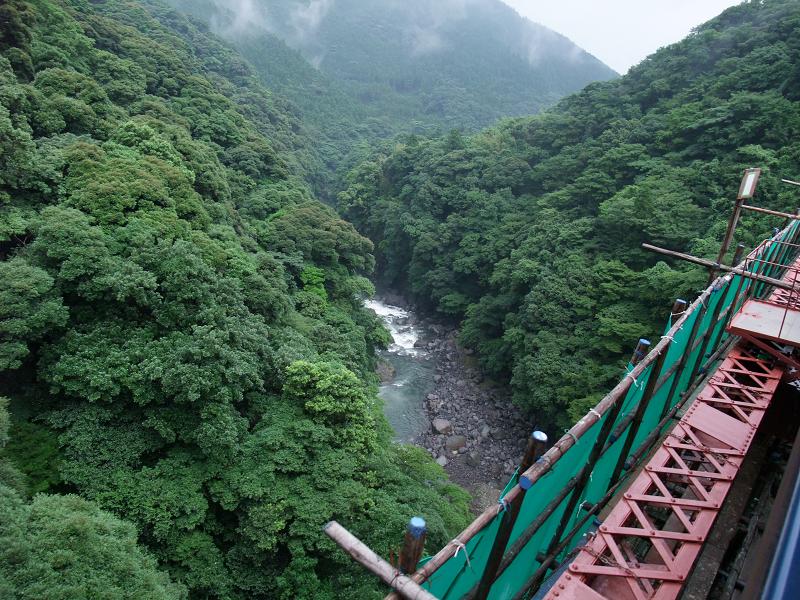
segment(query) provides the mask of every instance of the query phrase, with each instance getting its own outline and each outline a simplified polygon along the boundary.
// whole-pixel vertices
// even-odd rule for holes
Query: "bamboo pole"
[[[615,484],[618,480],[639,429],[644,415],[655,392],[655,387],[663,367],[664,361],[669,349],[669,344],[659,353],[650,373],[642,396],[637,405],[632,422],[628,431],[616,464],[609,481],[610,485]],[[671,344],[671,339],[665,338]]]
[[[587,514],[579,521],[554,550],[545,557],[540,566],[531,576],[514,597],[515,600],[524,598],[527,591],[533,589],[539,582],[557,556],[562,552],[571,539],[588,521],[592,516],[598,513],[614,498],[625,482],[628,475],[634,471],[648,454],[653,444],[661,435],[661,430],[678,412],[687,402],[691,396],[691,391],[695,386],[689,386],[681,399],[661,420],[650,433],[631,454],[631,464],[626,473],[615,483],[609,487],[605,495],[594,505],[587,508]],[[730,338],[711,358],[709,364],[723,354],[728,352],[733,345],[734,338]]]
[[[626,394],[632,383],[656,358],[656,354],[668,345],[666,340],[662,339],[648,356],[620,382],[588,413],[544,455],[542,459],[521,475],[520,482],[530,487],[555,464],[574,443],[600,418],[594,415],[602,415]],[[452,541],[446,545],[411,577],[416,582],[424,581],[453,556],[458,549],[486,527],[498,515],[499,507],[490,507],[480,515]],[[504,557],[498,570],[498,576],[504,571],[551,513],[544,510],[512,546]],[[749,273],[740,268],[719,265],[720,270],[740,275],[745,278],[787,289],[793,288],[784,282]],[[674,336],[692,312],[698,309],[710,294],[710,285],[671,327],[666,336]],[[643,248],[705,266],[717,266],[711,261],[660,248],[644,243]],[[574,486],[575,478],[568,484],[550,504],[557,506]],[[521,491],[519,483],[504,496],[507,502],[513,500]],[[667,380],[673,369],[680,371],[676,366],[662,377],[661,385]],[[396,600],[399,596],[393,592],[384,600]],[[528,538],[520,545],[523,537]],[[706,364],[713,362],[713,356]],[[694,336],[690,336],[690,345]]]
[[[569,500],[547,549],[548,554],[559,544],[566,528],[581,497],[584,492],[590,476],[594,469],[604,450],[613,426],[621,410],[623,403],[621,399],[611,407],[605,420],[602,425],[594,444],[591,449],[585,465],[581,470]],[[647,349],[650,345],[650,340],[640,339],[637,348],[631,361],[634,365],[642,360],[638,355],[641,347]],[[659,366],[663,361],[663,356],[667,351],[663,351],[654,365]],[[652,378],[652,371],[650,380],[654,383],[656,378]]]
[[[570,492],[574,489],[577,479],[580,474],[580,471],[576,476],[570,479],[557,496],[552,499],[542,510],[526,529],[511,546],[504,556],[497,573],[496,579],[500,577],[505,570],[510,566],[518,555],[561,504]]]
[[[397,591],[402,597],[411,600],[437,600],[435,596],[422,588],[408,576],[402,574],[379,556],[345,528],[335,521],[330,521],[323,528],[325,533],[356,561]]]
[[[401,551],[399,564],[401,572],[405,574],[412,573],[416,570],[418,562],[422,556],[427,531],[425,519],[419,517],[412,517],[409,521],[405,535],[403,547]]]
[[[685,368],[692,353],[698,345],[695,341],[700,324],[705,315],[706,309],[706,305],[702,304],[696,316],[687,339],[686,348],[679,360],[676,369],[676,373],[662,407],[661,416],[663,417],[669,409],[669,405],[678,387]],[[691,379],[687,382],[691,384]],[[700,343],[700,339],[696,342]]]
[[[486,599],[496,578],[498,569],[500,565],[524,499],[526,488],[510,503],[506,503],[506,509],[503,515],[501,523],[496,534],[494,542],[476,591],[473,597],[477,600],[482,600]],[[533,431],[529,439],[527,449],[519,468],[520,473],[527,470],[544,451],[544,446],[547,441],[547,435],[540,431]]]
[[[730,283],[729,281],[727,286],[721,287],[718,291],[719,295],[707,329],[704,333],[703,340],[701,344],[695,364],[694,363],[688,382],[692,382],[697,375],[701,373],[700,369],[704,368],[705,364],[704,362],[705,354],[714,331],[718,324],[718,320]]]
[[[631,461],[633,465],[637,465],[644,455],[646,455],[654,443],[658,440],[661,435],[661,429],[672,419],[676,416],[678,412],[686,403],[691,396],[693,391],[702,380],[694,384],[688,381],[687,389],[683,392],[679,401],[662,416],[658,424],[652,429],[650,433],[631,454]],[[737,338],[734,336],[725,341],[709,359],[706,365],[709,365],[716,361],[719,357],[728,352],[733,345]]]
[[[704,259],[683,253],[670,250],[644,243],[641,248],[661,254],[677,258],[700,265],[739,275],[767,284],[790,290],[794,287],[780,280],[764,276],[751,273],[737,267],[732,267],[716,263],[710,260]]]

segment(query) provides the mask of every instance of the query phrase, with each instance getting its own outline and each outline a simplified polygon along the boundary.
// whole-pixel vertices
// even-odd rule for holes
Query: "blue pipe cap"
[[[650,340],[644,338],[640,338],[639,342],[640,344],[648,346],[652,344],[651,343]]]
[[[417,539],[426,532],[426,521],[421,517],[412,517],[409,522],[408,527],[408,532],[416,539]]]
[[[548,437],[544,432],[537,430],[532,432],[531,437],[534,440],[538,442],[545,443],[548,441]]]

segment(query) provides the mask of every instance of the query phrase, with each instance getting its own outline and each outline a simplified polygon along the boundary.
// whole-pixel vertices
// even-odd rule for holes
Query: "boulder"
[[[443,467],[447,465],[448,464],[448,460],[444,455],[440,455],[436,460],[436,463]]]
[[[466,462],[469,466],[474,467],[478,467],[481,462],[481,458],[480,454],[476,451],[471,451],[467,456]]]
[[[435,418],[432,422],[432,426],[434,431],[439,434],[450,434],[454,431],[451,424],[448,420],[440,418]]]
[[[453,452],[457,452],[461,448],[465,446],[467,441],[466,437],[462,435],[453,435],[448,437],[445,443],[445,448],[449,451]]]
[[[379,377],[381,383],[386,383],[391,382],[394,378],[396,374],[396,370],[392,365],[385,361],[382,361],[377,364],[376,371]]]

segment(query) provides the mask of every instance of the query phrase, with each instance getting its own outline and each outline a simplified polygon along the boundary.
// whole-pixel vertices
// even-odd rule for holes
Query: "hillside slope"
[[[404,290],[432,308],[463,322],[462,341],[478,350],[485,370],[512,385],[516,401],[534,412],[539,423],[564,424],[582,413],[619,375],[622,361],[638,337],[655,336],[675,296],[691,295],[702,287],[706,274],[684,265],[669,266],[639,248],[644,241],[715,257],[743,168],[753,166],[765,168],[758,197],[774,208],[794,211],[799,203],[796,189],[780,185],[779,178],[800,175],[800,4],[787,0],[762,0],[731,8],[679,43],[659,51],[616,81],[592,84],[539,117],[507,121],[470,138],[455,134],[427,141],[411,136],[391,153],[365,162],[348,175],[349,187],[339,197],[341,211],[376,244],[379,281]],[[737,241],[752,244],[781,222],[748,214],[742,219]]]
[[[305,120],[325,138],[320,143],[332,145],[326,159],[335,167],[341,155],[349,152],[361,141],[373,142],[392,137],[396,132],[437,132],[455,128],[475,130],[503,117],[534,114],[590,82],[616,77],[612,70],[562,36],[524,19],[500,0],[269,0],[222,2],[215,0],[168,0],[173,5],[199,18],[237,47],[253,65],[264,83],[299,106]]]
[[[474,128],[487,125],[501,117],[532,114],[592,81],[615,77],[614,72],[561,35],[520,17],[514,10],[498,0],[381,0],[377,1],[349,0],[302,2],[285,0],[269,3],[266,18],[279,36],[298,49],[323,72],[342,82],[372,111],[400,122],[434,123],[445,128]]]
[[[304,179],[315,168],[311,142],[292,108],[262,87],[239,55],[158,1],[13,0],[0,5],[0,337],[0,396],[10,397],[11,440],[0,456],[0,535],[9,535],[20,561],[52,560],[25,516],[35,510],[50,527],[59,514],[66,528],[84,522],[79,542],[105,545],[82,551],[110,576],[90,579],[110,595],[114,573],[147,578],[124,592],[132,597],[182,597],[225,598],[379,598],[377,582],[357,568],[321,533],[324,522],[336,517],[386,555],[411,515],[425,512],[433,545],[446,543],[467,519],[467,497],[423,451],[393,444],[376,395],[374,346],[387,343],[387,334],[375,316],[362,308],[360,297],[371,292],[372,244],[313,197]],[[79,494],[57,506],[39,496],[28,505],[5,487],[8,460],[22,470],[29,491]],[[65,573],[59,582],[80,581],[82,561],[63,553],[53,559]],[[174,586],[134,544],[135,533],[179,585]],[[2,569],[0,590],[23,594],[23,589]],[[76,597],[93,596],[86,586],[63,594]],[[5,401],[0,398],[0,421],[5,421]]]

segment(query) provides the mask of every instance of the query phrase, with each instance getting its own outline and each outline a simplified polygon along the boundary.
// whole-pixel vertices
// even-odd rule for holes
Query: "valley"
[[[800,177],[800,7],[794,0],[753,0],[733,6],[620,75],[562,35],[524,19],[500,0],[197,0],[8,0],[0,6],[0,448],[0,598],[113,596],[162,599],[383,598],[385,588],[355,565],[321,530],[335,519],[382,556],[396,556],[410,516],[425,515],[428,549],[445,546],[484,508],[496,505],[535,427],[557,439],[618,381],[637,339],[658,337],[676,297],[694,298],[708,279],[705,271],[642,251],[646,242],[715,259],[741,173],[754,165],[762,169],[756,202],[793,214],[798,195],[780,180]],[[735,242],[753,248],[779,224],[771,215],[749,212],[741,217]]]

